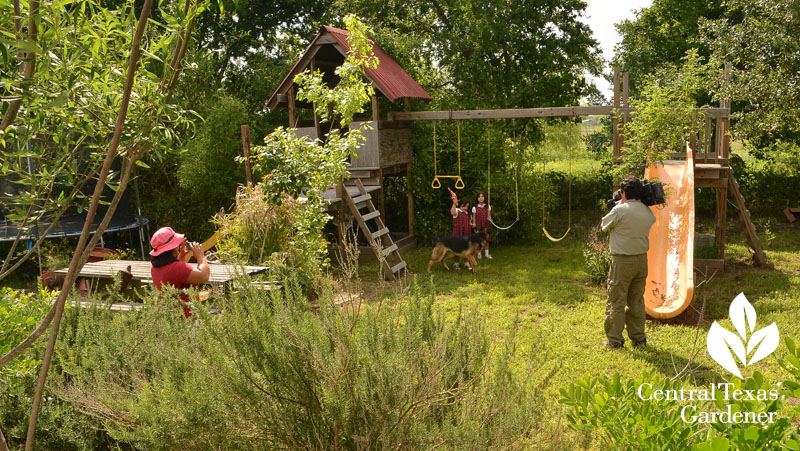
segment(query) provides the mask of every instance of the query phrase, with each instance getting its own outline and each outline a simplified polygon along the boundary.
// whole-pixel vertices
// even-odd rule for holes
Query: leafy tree
[[[0,66],[5,94],[0,110],[4,113],[0,130],[0,176],[15,189],[0,194],[0,205],[5,211],[5,217],[19,226],[20,233],[45,216],[54,221],[76,203],[83,209],[88,209],[90,198],[82,191],[98,179],[105,150],[111,146],[113,133],[119,125],[113,122],[122,102],[126,79],[122,76],[128,63],[126,49],[131,47],[136,24],[130,7],[117,11],[108,10],[93,0],[84,0],[65,9],[50,3],[39,7],[37,1],[15,14],[2,15],[2,29],[16,29],[16,40],[3,41],[0,45],[5,56]],[[179,37],[180,27],[191,22],[198,8],[182,11],[180,4],[162,7],[165,23],[162,33],[151,33],[152,50],[144,56],[138,83],[132,87],[131,119],[117,143],[124,167],[130,167],[134,161],[151,150],[158,154],[168,151],[174,145],[175,131],[186,126],[186,115],[171,100],[181,67],[179,61],[188,41]],[[32,255],[47,233],[49,229],[41,231],[41,237],[22,258],[12,260],[18,239],[2,262],[0,279],[4,278]],[[107,184],[116,189],[123,184],[122,178],[112,175]],[[25,30],[13,18],[30,17],[28,26]],[[35,69],[28,69],[30,61],[35,61]]]
[[[710,62],[717,67],[721,67],[726,63],[731,63],[733,67],[731,82],[725,83],[720,72],[716,73],[714,95],[719,98],[732,100],[735,109],[733,131],[737,137],[751,141],[757,147],[770,146],[777,138],[800,144],[800,79],[800,43],[797,38],[800,33],[800,0],[760,0],[754,1],[728,0],[723,18],[703,21],[701,29],[701,41],[711,49]]]
[[[24,341],[0,357],[0,369],[21,354],[52,325],[52,330],[39,373],[28,429],[26,449],[32,449],[42,396],[66,299],[79,271],[106,228],[121,198],[136,162],[141,156],[162,146],[168,148],[175,129],[183,123],[182,115],[171,102],[191,35],[191,26],[203,3],[190,1],[173,5],[168,16],[162,8],[163,23],[144,39],[153,0],[145,0],[138,18],[133,14],[133,3],[119,10],[111,10],[92,0],[68,4],[30,2],[24,5],[14,2],[14,15],[3,14],[4,27],[12,23],[16,33],[7,35],[12,48],[21,50],[12,60],[4,50],[3,87],[10,98],[4,98],[1,132],[4,172],[29,177],[26,181],[37,186],[22,220],[27,221],[51,195],[53,172],[63,166],[65,159],[74,157],[84,142],[90,143],[87,161],[96,163],[87,176],[96,180],[85,223],[62,287],[53,306],[39,325]],[[20,170],[21,162],[29,156],[27,143],[34,136],[43,140],[37,172]],[[96,232],[90,239],[90,226],[95,218],[103,189],[108,183],[116,192]],[[62,154],[47,155],[48,142],[58,143],[71,139],[70,147],[55,147]],[[122,168],[117,177],[111,173],[112,161],[121,156]],[[36,133],[32,135],[15,134],[17,124]],[[0,270],[0,278],[18,264],[7,269],[8,257]],[[23,30],[20,19],[24,16],[29,18],[27,29]],[[69,132],[73,123],[77,133],[64,135],[52,131]],[[23,68],[18,77],[13,73],[20,61]],[[27,70],[33,60],[41,70]],[[73,158],[71,166],[78,166],[79,161]],[[99,148],[105,152],[92,152]]]
[[[470,0],[442,2],[438,0],[430,2],[417,0],[381,2],[359,1],[336,2],[339,9],[357,14],[375,28],[382,46],[429,89],[442,90],[441,101],[463,108],[484,107],[511,107],[577,104],[581,97],[590,93],[591,89],[584,77],[584,72],[599,73],[600,59],[597,43],[592,37],[589,27],[578,19],[587,5],[581,0],[557,1],[552,0],[487,2]]]
[[[724,11],[724,2],[720,0],[701,0],[688,2],[684,0],[654,0],[651,6],[637,10],[634,19],[625,20],[615,25],[622,38],[620,43],[616,46],[612,65],[617,66],[630,73],[630,84],[631,94],[637,96],[645,84],[645,76],[654,73],[661,67],[679,61],[689,49],[696,49],[699,55],[707,57],[709,53],[707,46],[700,41],[699,22],[705,19],[718,19]],[[704,103],[708,99],[697,99]]]
[[[698,93],[707,83],[708,68],[700,62],[700,58],[695,51],[690,51],[684,59],[680,67],[668,66],[645,78],[645,83],[640,97],[631,100],[632,120],[623,126],[623,134],[627,137],[622,150],[624,163],[617,168],[617,175],[621,177],[629,174],[642,175],[645,167],[652,162],[667,159],[669,153],[684,150],[692,135],[702,129],[704,116],[697,108],[696,98]]]

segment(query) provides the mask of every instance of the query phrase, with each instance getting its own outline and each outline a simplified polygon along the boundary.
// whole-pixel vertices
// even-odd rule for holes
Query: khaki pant
[[[624,345],[623,330],[627,325],[628,337],[635,343],[642,343],[645,339],[645,309],[643,296],[648,272],[647,254],[638,255],[612,255],[612,259],[608,277],[608,297],[604,327],[609,343]]]

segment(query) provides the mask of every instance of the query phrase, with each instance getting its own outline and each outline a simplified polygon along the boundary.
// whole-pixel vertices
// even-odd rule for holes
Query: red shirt
[[[190,288],[192,285],[187,282],[193,267],[187,263],[180,261],[176,261],[158,268],[151,266],[151,276],[154,284],[157,289],[161,290],[164,283],[168,284],[179,290]],[[191,300],[187,294],[181,294],[180,299],[189,304]],[[192,316],[188,306],[183,306],[184,314],[187,318]]]

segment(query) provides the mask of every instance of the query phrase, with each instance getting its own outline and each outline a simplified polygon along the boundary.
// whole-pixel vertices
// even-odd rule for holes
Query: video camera
[[[646,206],[650,206],[665,203],[665,194],[662,182],[650,182],[645,178],[642,182],[642,192],[639,200]],[[617,190],[614,194],[613,198],[607,201],[607,207],[611,209],[618,204],[621,199],[621,191]]]

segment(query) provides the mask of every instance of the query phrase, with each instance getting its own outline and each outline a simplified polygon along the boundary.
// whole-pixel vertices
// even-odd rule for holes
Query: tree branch
[[[139,55],[142,38],[152,5],[152,0],[145,0],[139,19],[137,29],[133,41],[120,108],[117,118],[114,134],[96,185],[82,232],[61,291],[56,301],[50,339],[44,355],[35,394],[31,415],[29,422],[26,441],[26,451],[32,451],[34,442],[36,426],[44,388],[50,364],[57,339],[61,319],[63,315],[64,305],[71,288],[72,282],[87,259],[91,251],[86,245],[91,230],[91,226],[97,211],[104,186],[120,142],[126,118]],[[96,232],[92,241],[96,242],[102,234],[114,209],[109,208],[103,222]],[[119,189],[114,197],[117,202],[126,188],[121,178]],[[131,171],[132,164],[130,164],[122,178],[127,179]]]
[[[452,25],[447,17],[445,12],[438,0],[431,0],[431,2],[435,10],[436,10],[437,16],[442,22],[445,26],[447,30],[452,31]]]
[[[0,126],[0,131],[3,131],[15,121],[21,107],[22,98],[10,101]],[[30,7],[28,27],[28,37],[33,41],[37,41],[38,29],[35,21],[39,11],[39,0],[31,0],[29,5]],[[30,52],[26,54],[26,59],[22,62],[21,71],[21,79],[29,79],[33,77],[36,60],[36,52]],[[15,0],[15,14],[19,17],[19,1]],[[15,27],[20,19],[15,19]]]
[[[5,438],[1,429],[0,430],[0,451],[9,451],[9,450],[6,439]]]

